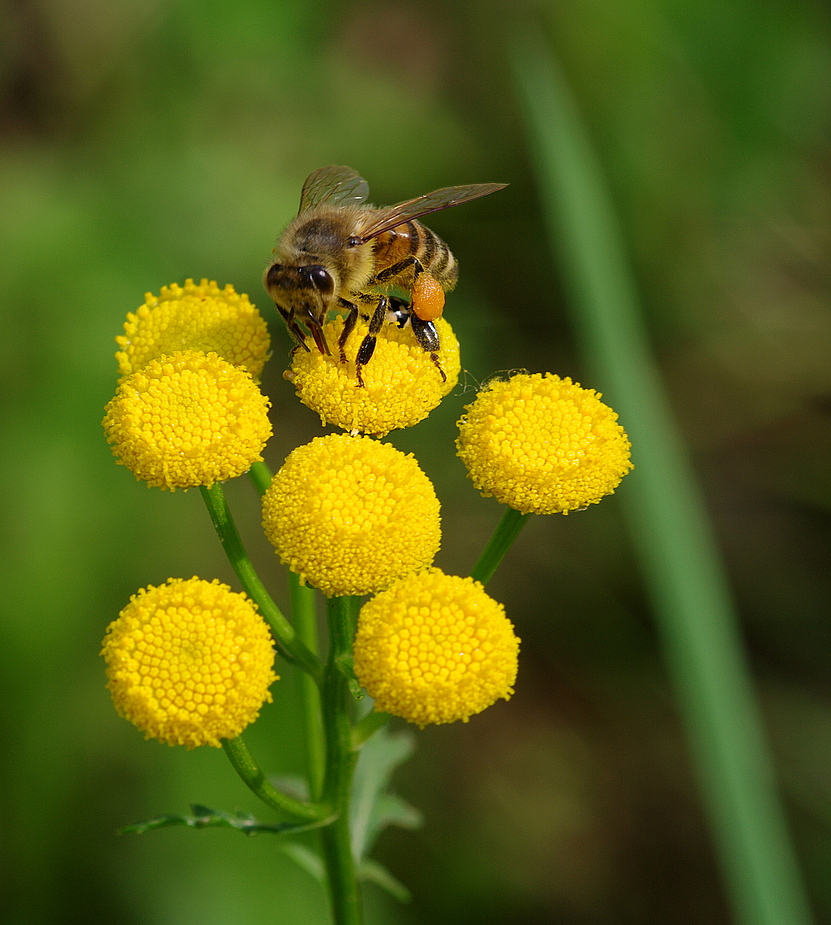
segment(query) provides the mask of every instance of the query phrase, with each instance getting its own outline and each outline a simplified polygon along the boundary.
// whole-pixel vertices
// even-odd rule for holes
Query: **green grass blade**
[[[744,925],[806,925],[810,916],[774,780],[774,773],[723,568],[687,453],[673,419],[641,319],[633,278],[601,170],[565,82],[556,67],[550,48],[540,39],[528,37],[513,48],[514,71],[524,111],[542,197],[557,260],[568,283],[578,331],[594,374],[631,438],[636,469],[624,482],[621,492],[663,640],[668,669],[674,683],[736,920]]]

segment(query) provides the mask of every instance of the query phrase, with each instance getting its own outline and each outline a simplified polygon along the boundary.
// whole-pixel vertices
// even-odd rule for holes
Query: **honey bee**
[[[341,363],[346,363],[345,344],[360,314],[369,319],[369,328],[356,353],[356,374],[359,387],[365,386],[360,371],[371,360],[378,334],[386,320],[411,327],[419,345],[427,352],[445,379],[437,354],[441,343],[434,322],[442,313],[445,293],[456,285],[459,265],[444,241],[416,219],[425,215],[482,197],[505,187],[501,182],[448,187],[387,207],[375,207],[366,203],[369,192],[368,183],[349,167],[329,166],[312,172],[303,186],[298,214],[281,235],[264,276],[264,285],[298,346],[308,350],[307,330],[321,354],[331,354],[322,329],[329,311],[341,309],[349,311],[338,344]],[[404,298],[393,295],[393,291],[406,294]]]

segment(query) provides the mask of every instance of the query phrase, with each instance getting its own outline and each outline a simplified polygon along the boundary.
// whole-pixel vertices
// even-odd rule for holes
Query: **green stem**
[[[811,920],[787,826],[774,783],[775,775],[725,574],[688,455],[674,421],[641,316],[635,286],[603,174],[565,80],[557,68],[550,48],[536,34],[514,48],[513,62],[537,165],[541,192],[559,262],[572,291],[576,322],[588,355],[632,440],[637,465],[622,492],[663,640],[669,670],[676,689],[736,920],[747,925],[803,925]]]
[[[306,738],[308,778],[312,799],[320,799],[322,794],[326,759],[325,737],[322,720],[320,692],[317,681],[307,673],[303,673],[300,678],[302,706]],[[318,651],[318,639],[316,605],[317,595],[314,589],[301,583],[297,575],[289,570],[288,576],[292,613],[298,639],[317,657]],[[258,462],[252,465],[249,476],[261,498],[272,483],[272,475],[265,462]]]
[[[252,757],[241,735],[240,736],[231,740],[223,740],[223,747],[234,768],[247,786],[262,800],[269,806],[301,821],[324,821],[333,814],[332,804],[322,803],[304,803],[285,794],[273,787],[262,770]]]
[[[228,558],[246,592],[255,603],[272,630],[283,655],[317,680],[322,679],[322,666],[319,659],[297,636],[296,632],[269,595],[255,571],[246,553],[235,525],[221,485],[217,483],[210,488],[202,487],[201,491],[216,531]]]
[[[490,579],[526,523],[530,515],[521,513],[513,508],[506,508],[501,520],[471,573],[471,577],[485,585]]]
[[[272,480],[272,475],[270,470],[264,462],[255,462],[252,466],[248,474],[260,497],[266,492],[270,485]]]
[[[350,597],[327,599],[327,615],[330,637],[330,648],[322,685],[323,715],[327,749],[327,761],[324,800],[334,806],[337,816],[334,822],[321,830],[323,856],[327,871],[333,916],[336,925],[361,925],[363,920],[360,896],[350,838],[350,798],[352,778],[357,755],[352,746],[352,734],[349,710],[351,700],[347,678],[342,666],[350,661],[354,624],[354,602]]]
[[[325,733],[322,719],[320,690],[313,678],[304,673],[300,679],[306,741],[308,774],[311,794],[314,799],[320,799],[323,790],[326,762],[326,748]],[[318,653],[317,615],[316,608],[317,593],[312,588],[302,584],[295,573],[289,572],[288,576],[293,618],[298,636],[311,652]]]

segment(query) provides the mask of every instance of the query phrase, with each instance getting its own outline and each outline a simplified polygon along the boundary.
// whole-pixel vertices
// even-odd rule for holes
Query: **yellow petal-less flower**
[[[244,366],[256,381],[259,377],[270,350],[270,339],[265,321],[245,294],[238,294],[229,283],[221,290],[215,282],[204,279],[197,285],[189,278],[183,287],[177,284],[162,287],[159,297],[147,292],[144,304],[134,313],[128,313],[123,334],[115,339],[120,348],[115,355],[119,365],[120,381],[160,356],[190,350],[206,353],[214,352],[234,366]]]
[[[114,455],[140,479],[152,486],[170,489],[206,486],[243,474],[257,461],[272,431],[268,416],[269,402],[245,370],[231,365],[213,353],[186,351],[153,360],[121,383],[114,398],[108,403],[103,424]]]
[[[460,372],[459,344],[450,326],[443,318],[436,321],[441,347],[438,355],[446,381],[430,357],[417,342],[411,328],[386,324],[379,333],[371,360],[361,369],[365,388],[358,388],[354,360],[367,329],[367,321],[360,319],[346,342],[347,364],[340,363],[338,342],[345,318],[338,317],[324,324],[324,335],[332,353],[327,356],[316,350],[296,350],[285,377],[293,383],[300,400],[319,415],[322,423],[335,425],[349,432],[384,436],[392,430],[412,426],[426,417],[455,386]]]
[[[274,652],[269,629],[249,598],[216,581],[209,582],[195,577],[188,580],[170,578],[164,585],[147,587],[136,594],[107,629],[102,651],[107,665],[108,685],[116,710],[150,738],[190,749],[200,745],[220,746],[220,740],[235,738],[257,717],[263,704],[272,700],[269,687],[277,678],[273,671]]]
[[[394,580],[431,563],[440,545],[440,507],[432,485],[413,457],[369,437],[330,434],[292,450],[263,498],[263,529],[283,562],[305,582],[321,590],[326,596],[371,594],[390,584]]]
[[[456,447],[476,488],[485,496],[490,496],[523,513],[562,513],[582,509],[612,493],[632,466],[629,441],[614,412],[600,401],[600,394],[552,374],[518,374],[508,380],[493,381],[481,390],[460,421]]]
[[[354,648],[355,675],[375,701],[375,709],[401,717],[419,726],[465,720],[502,698],[510,699],[517,672],[519,642],[501,604],[488,597],[481,584],[470,578],[449,576],[434,568],[405,577],[371,599],[361,608]]]

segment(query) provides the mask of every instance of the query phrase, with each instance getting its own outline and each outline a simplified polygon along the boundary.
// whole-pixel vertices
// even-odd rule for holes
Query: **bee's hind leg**
[[[443,382],[447,381],[446,375],[440,364],[437,352],[440,346],[440,341],[437,329],[432,321],[425,321],[421,319],[414,313],[411,313],[410,320],[412,328],[417,341],[422,348],[429,353],[431,359],[439,371]]]

